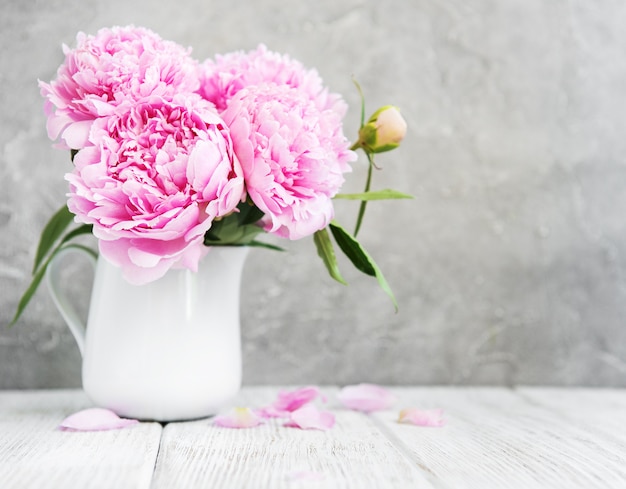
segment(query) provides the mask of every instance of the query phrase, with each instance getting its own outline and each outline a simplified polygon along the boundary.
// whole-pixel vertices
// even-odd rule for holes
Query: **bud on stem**
[[[407,128],[407,124],[396,106],[387,105],[377,110],[359,130],[359,140],[354,147],[362,147],[367,153],[379,153],[392,150],[398,147],[405,136]]]

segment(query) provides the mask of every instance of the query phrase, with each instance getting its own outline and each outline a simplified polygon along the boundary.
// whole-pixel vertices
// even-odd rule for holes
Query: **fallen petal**
[[[347,408],[364,412],[369,412],[383,410],[390,408],[396,401],[395,396],[388,390],[378,385],[362,383],[357,385],[346,386],[339,392],[338,397],[341,403]]]
[[[253,410],[259,417],[264,418],[275,418],[288,417],[290,412],[286,411],[280,411],[276,410],[273,406],[268,406],[261,408]]]
[[[431,427],[441,427],[445,425],[445,421],[443,418],[443,410],[439,409],[423,410],[415,408],[402,409],[399,414],[398,423],[411,424],[418,426]]]
[[[276,410],[292,412],[298,409],[304,405],[316,399],[320,394],[319,388],[315,386],[310,386],[292,391],[283,391],[279,392],[277,400],[272,405]]]
[[[290,413],[298,409],[319,397],[325,401],[325,399],[321,394],[319,388],[315,386],[309,386],[291,391],[280,391],[276,400],[269,406],[264,407],[257,410],[258,415],[265,418],[282,417],[289,417]]]
[[[288,422],[283,425],[287,427],[294,427],[302,429],[311,429],[326,430],[332,428],[335,423],[335,417],[330,411],[321,411],[313,404],[308,404],[292,412]]]
[[[75,413],[64,419],[59,426],[59,429],[63,431],[99,431],[119,429],[137,424],[140,421],[132,419],[121,418],[111,410],[100,408],[90,408]]]
[[[221,427],[230,428],[249,428],[257,426],[263,422],[256,413],[251,408],[233,408],[231,411],[224,415],[214,417],[214,424]]]

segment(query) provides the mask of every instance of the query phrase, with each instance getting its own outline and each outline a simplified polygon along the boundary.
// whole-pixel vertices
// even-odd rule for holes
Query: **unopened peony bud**
[[[388,151],[397,148],[404,137],[407,129],[407,124],[397,108],[393,106],[389,105],[379,109],[373,114],[365,125],[359,130],[359,142],[362,147],[368,151],[374,153],[378,153]]]

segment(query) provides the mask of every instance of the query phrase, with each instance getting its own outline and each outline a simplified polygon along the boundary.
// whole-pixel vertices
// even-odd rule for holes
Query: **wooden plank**
[[[128,429],[100,432],[62,432],[56,428],[67,415],[92,405],[81,391],[7,391],[0,393],[0,488],[5,489],[77,488],[86,489],[106,488],[125,489],[145,489],[149,487],[158,450],[162,427],[156,423],[143,423]]]
[[[57,488],[175,488],[179,487],[280,488],[288,487],[486,489],[505,487],[509,489],[623,489],[626,485],[626,390],[556,389],[526,388],[515,391],[497,388],[444,388],[395,388],[400,401],[395,409],[367,416],[340,408],[335,399],[336,388],[324,390],[339,422],[330,432],[305,431],[282,427],[282,421],[274,420],[262,427],[246,430],[217,429],[209,420],[168,424],[163,431],[157,423],[144,423],[130,429],[97,433],[64,433],[55,429],[64,417],[91,404],[80,391],[0,391],[0,489]],[[426,408],[443,407],[449,424],[444,428],[423,428],[396,424],[398,409],[411,406]],[[255,407],[267,404],[275,398],[278,388],[246,388],[234,404]],[[162,438],[156,469],[152,474]]]
[[[270,488],[275,489],[300,487],[347,488],[364,489],[407,488],[416,489],[433,487],[423,476],[417,466],[403,456],[373,423],[368,416],[345,410],[335,410],[337,424],[329,432],[307,431],[282,426],[283,421],[273,420],[263,426],[241,430],[220,428],[212,425],[210,420],[170,424],[165,427],[152,489],[189,488]],[[241,406],[258,407],[268,404],[275,398],[278,388],[247,388],[234,404]],[[332,399],[334,390],[327,389],[324,393]]]
[[[434,388],[412,389],[393,389],[401,400],[399,408],[412,406],[426,409],[440,407],[445,410],[448,423],[445,428],[424,428],[397,424],[397,410],[371,415],[398,447],[406,451],[407,456],[426,469],[431,483],[437,488],[578,489],[622,489],[626,487],[626,445],[624,441],[625,414],[623,409],[625,392],[617,393],[606,409],[597,411],[597,406],[602,404],[602,392],[595,398],[569,393],[569,402],[560,404],[560,409],[545,408],[560,395],[555,391],[548,397],[539,390],[532,391],[532,402],[528,399],[529,393],[492,388]],[[620,432],[613,437],[597,428],[614,416],[613,427]]]
[[[610,389],[572,388],[523,388],[516,391],[528,401],[553,412],[560,417],[588,430],[614,440],[623,447],[626,442],[626,390]]]

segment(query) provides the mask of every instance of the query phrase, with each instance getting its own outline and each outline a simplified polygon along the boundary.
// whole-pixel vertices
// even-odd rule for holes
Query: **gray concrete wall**
[[[358,122],[358,98],[350,80],[353,74],[366,91],[370,111],[387,102],[401,106],[410,128],[402,149],[379,159],[384,169],[376,174],[375,187],[393,187],[415,194],[415,200],[371,205],[361,237],[383,268],[399,299],[400,311],[397,315],[374,283],[343,265],[349,288],[331,282],[317,258],[311,240],[289,243],[286,255],[256,250],[248,258],[241,297],[245,383],[347,383],[351,382],[529,384],[626,386],[626,119],[626,4],[620,1],[546,0],[390,0],[242,1],[188,0],[184,2],[62,0],[34,1],[3,0],[0,18],[0,182],[0,388],[71,387],[80,385],[80,359],[77,348],[43,288],[21,321],[11,330],[4,329],[26,284],[38,236],[49,215],[64,202],[67,155],[50,147],[36,79],[50,80],[62,60],[61,43],[72,44],[79,29],[92,34],[100,27],[133,23],[151,28],[164,37],[192,47],[198,59],[238,49],[251,49],[261,42],[318,69],[332,90],[342,93],[350,105],[345,127],[352,138]],[[365,166],[361,158],[346,188],[357,191],[362,184]],[[356,206],[342,202],[337,205],[340,221],[353,221]],[[76,295],[83,304],[88,302],[88,277],[77,281]]]

